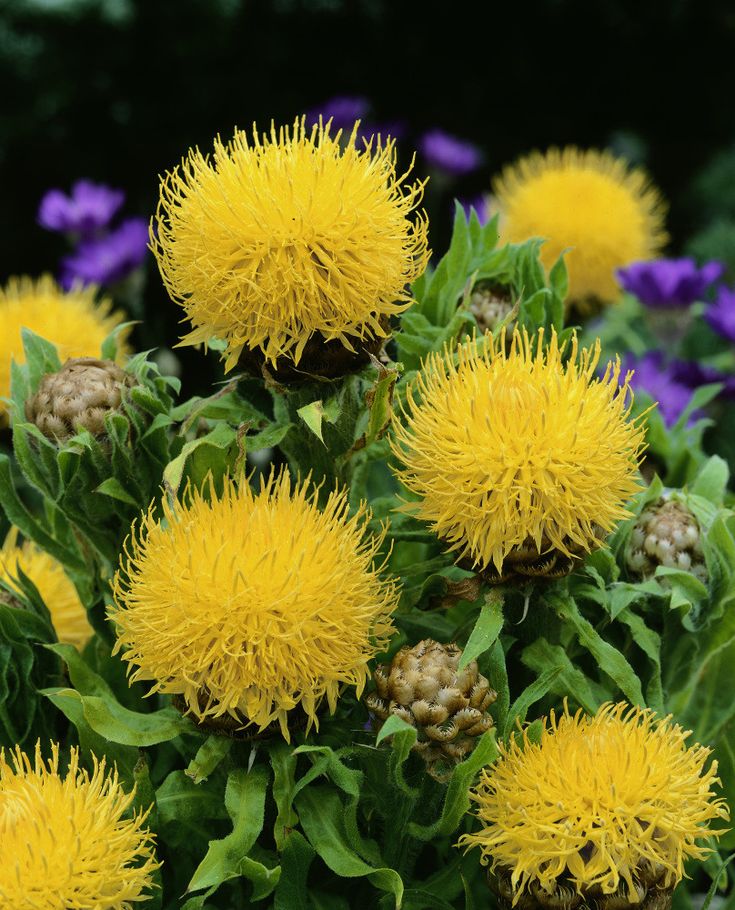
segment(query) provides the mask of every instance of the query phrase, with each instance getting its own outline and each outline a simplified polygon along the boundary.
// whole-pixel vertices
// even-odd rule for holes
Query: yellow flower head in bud
[[[603,705],[594,717],[567,713],[544,724],[540,744],[531,743],[525,734],[500,747],[500,760],[484,771],[473,797],[482,829],[462,837],[458,845],[481,848],[482,862],[510,874],[515,904],[528,887],[552,894],[560,877],[580,893],[593,887],[608,895],[621,889],[636,904],[640,898],[637,885],[653,878],[660,887],[672,888],[682,879],[685,859],[705,857],[710,850],[696,841],[724,833],[706,826],[712,820],[730,818],[724,800],[714,798],[713,786],[718,782],[716,761],[705,770],[710,750],[700,745],[687,746],[688,733],[667,718],[659,722],[649,709],[631,708],[624,703]]]
[[[73,747],[66,775],[59,774],[59,745],[51,743],[52,758],[45,763],[38,742],[33,761],[17,747],[8,753],[0,749],[0,907],[10,909],[58,910],[63,907],[81,910],[131,910],[148,896],[153,874],[160,864],[155,861],[152,835],[143,827],[147,813],[130,816],[133,793],[126,794],[118,782],[117,772],[105,774],[105,760],[94,759],[92,775],[80,768],[78,752]]]
[[[49,611],[52,623],[60,642],[73,645],[81,650],[94,633],[74,585],[59,562],[32,542],[27,540],[21,545],[17,545],[17,529],[12,528],[0,550],[0,579],[17,589],[18,568],[34,584]]]
[[[409,388],[403,425],[395,422],[394,453],[405,463],[399,479],[421,499],[403,507],[431,525],[440,537],[482,569],[492,566],[501,574],[504,562],[513,549],[534,547],[539,554],[558,552],[568,558],[601,545],[601,532],[608,532],[617,520],[628,515],[624,504],[638,488],[637,460],[644,443],[644,428],[628,419],[632,402],[627,376],[620,386],[620,362],[608,365],[601,379],[594,374],[600,357],[599,346],[579,352],[575,337],[566,351],[554,332],[545,350],[541,331],[536,342],[515,330],[506,351],[505,333],[495,340],[490,334],[442,354],[431,354],[415,382]]]
[[[11,361],[24,362],[22,329],[27,328],[57,346],[61,363],[70,357],[87,356],[99,356],[103,340],[124,320],[121,313],[113,312],[110,301],[95,302],[95,291],[92,287],[64,292],[49,275],[36,280],[26,277],[12,279],[4,289],[0,287],[0,397],[9,397],[11,385]],[[6,407],[0,400],[0,426],[4,418]]]
[[[316,332],[352,350],[351,339],[386,335],[379,318],[402,312],[411,301],[404,287],[422,272],[428,261],[426,217],[408,218],[422,198],[423,183],[407,184],[408,172],[397,175],[393,139],[357,148],[357,122],[347,142],[340,132],[330,136],[330,124],[306,128],[302,118],[291,129],[272,126],[269,134],[237,132],[227,146],[217,137],[212,160],[193,149],[183,163],[162,179],[160,203],[150,239],[169,295],[182,305],[194,328],[181,342],[189,345],[216,337],[227,342],[226,369],[233,368],[242,349],[260,349],[271,363],[282,354],[298,363],[307,340]]]
[[[569,300],[578,304],[614,301],[619,293],[614,271],[632,262],[654,258],[668,240],[664,227],[665,205],[658,191],[652,187],[646,174],[638,169],[631,170],[625,160],[604,152],[568,147],[562,150],[552,148],[545,155],[535,152],[506,168],[492,185],[501,215],[501,238],[507,242],[520,242],[536,236],[545,240],[541,250],[542,261],[548,269],[564,251],[569,250],[565,257],[569,275]]]
[[[396,583],[381,579],[375,558],[387,531],[375,537],[365,535],[365,524],[371,515],[364,504],[349,518],[346,490],[331,493],[323,510],[317,506],[315,489],[307,482],[293,485],[286,472],[262,481],[256,494],[246,482],[226,480],[220,497],[209,487],[209,501],[200,493],[189,490],[183,502],[163,505],[165,522],[156,521],[150,511],[126,544],[126,557],[112,584],[116,603],[110,614],[118,630],[117,649],[135,669],[130,678],[155,681],[152,690],[183,696],[190,713],[199,720],[228,716],[263,729],[276,720],[288,740],[287,712],[300,705],[312,726],[318,705],[325,695],[332,712],[343,684],[356,685],[359,696],[368,677],[368,659],[384,648],[392,632],[391,614],[398,602]]]

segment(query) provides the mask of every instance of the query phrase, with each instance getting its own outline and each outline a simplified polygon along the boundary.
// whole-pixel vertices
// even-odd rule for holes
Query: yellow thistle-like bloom
[[[665,205],[658,191],[652,187],[646,174],[638,169],[629,169],[627,162],[606,152],[569,147],[562,150],[552,148],[544,155],[537,152],[506,168],[492,185],[501,215],[501,236],[505,242],[521,242],[533,237],[544,238],[540,257],[548,269],[564,251],[569,275],[569,300],[582,306],[591,302],[612,302],[619,293],[614,270],[635,261],[655,258],[667,240],[664,224]]]
[[[56,345],[62,364],[68,357],[99,356],[102,342],[123,319],[122,313],[112,311],[112,304],[106,300],[96,303],[94,288],[79,289],[64,292],[49,275],[36,280],[26,277],[11,279],[7,286],[0,290],[0,398],[10,396],[11,360],[24,363],[24,355],[21,331],[24,327]],[[5,406],[0,400],[0,425],[3,421]]]
[[[501,758],[483,773],[473,797],[483,829],[461,837],[459,845],[481,848],[483,864],[491,863],[494,871],[509,874],[514,905],[530,887],[552,895],[558,884],[569,884],[579,894],[593,888],[606,895],[621,889],[634,904],[640,900],[639,885],[672,888],[682,879],[686,858],[703,858],[711,851],[696,841],[723,833],[706,826],[711,820],[730,818],[724,800],[714,797],[717,763],[704,770],[711,750],[699,745],[687,747],[689,733],[672,723],[670,717],[658,722],[652,711],[622,704],[604,704],[593,717],[567,713],[544,724],[539,744],[530,742],[525,734],[499,746]]]
[[[80,768],[77,748],[72,748],[67,772],[63,777],[59,772],[59,745],[51,743],[52,758],[45,763],[38,742],[33,761],[17,747],[8,754],[0,749],[0,909],[5,910],[60,910],[67,907],[76,910],[130,910],[147,896],[153,873],[159,866],[154,857],[152,835],[143,827],[147,813],[127,818],[134,795],[123,792],[116,772],[105,774],[105,761],[94,758],[92,775]]]
[[[390,617],[398,598],[395,582],[381,579],[374,559],[386,533],[366,538],[364,524],[371,516],[364,503],[353,517],[348,517],[347,490],[333,492],[322,510],[308,481],[292,485],[287,472],[262,481],[257,494],[246,484],[226,480],[221,497],[210,491],[211,502],[191,489],[181,503],[163,505],[165,522],[156,521],[150,511],[126,544],[127,565],[118,572],[112,585],[116,604],[109,614],[119,631],[116,649],[135,669],[130,679],[155,680],[152,690],[183,696],[189,711],[200,720],[228,715],[244,724],[255,723],[261,730],[276,720],[288,740],[287,712],[300,705],[312,725],[319,703],[325,695],[333,712],[342,683],[357,686],[358,698],[368,677],[367,660],[384,648],[393,630]]]
[[[71,644],[81,650],[94,633],[74,585],[59,562],[32,542],[26,540],[21,546],[17,544],[17,529],[13,528],[8,534],[0,551],[0,579],[17,589],[15,581],[19,569],[33,582],[48,609],[59,642]]]
[[[501,575],[504,562],[515,549],[535,549],[537,556],[557,552],[570,559],[601,544],[601,532],[608,532],[617,520],[628,515],[624,502],[638,489],[637,460],[644,444],[644,427],[628,419],[632,403],[628,374],[620,386],[620,362],[608,365],[602,378],[594,376],[600,354],[599,344],[579,352],[576,337],[566,352],[554,332],[545,350],[541,330],[536,342],[515,330],[506,351],[505,331],[495,340],[490,334],[442,354],[431,354],[408,393],[403,425],[395,421],[394,452],[406,466],[397,472],[402,482],[422,499],[403,507],[431,524],[437,534],[482,570],[492,565]]]
[[[272,127],[268,136],[237,131],[228,146],[215,139],[213,161],[196,150],[162,180],[160,202],[150,241],[169,295],[182,305],[195,328],[181,342],[190,345],[216,337],[227,342],[226,369],[232,369],[243,349],[261,349],[269,362],[284,354],[297,363],[309,338],[316,332],[352,350],[351,339],[386,335],[379,318],[402,312],[411,301],[404,287],[422,272],[428,261],[426,217],[419,215],[413,223],[408,217],[422,198],[423,184],[406,185],[408,173],[396,175],[394,140],[356,148],[357,123],[347,144],[321,124],[307,131],[302,118],[290,129]]]

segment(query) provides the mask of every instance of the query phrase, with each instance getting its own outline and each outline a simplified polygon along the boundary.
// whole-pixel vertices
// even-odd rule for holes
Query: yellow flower
[[[226,369],[232,369],[242,349],[261,349],[269,362],[284,354],[297,363],[308,340],[315,332],[352,350],[351,340],[386,335],[379,319],[401,312],[412,302],[404,287],[422,272],[428,261],[426,218],[420,214],[413,223],[408,217],[422,198],[423,184],[406,185],[408,174],[396,175],[394,140],[356,148],[357,123],[347,144],[329,133],[329,124],[307,130],[301,118],[291,129],[271,127],[270,134],[259,136],[254,128],[252,141],[240,130],[227,146],[217,137],[212,161],[196,150],[162,180],[160,201],[151,241],[167,291],[184,309],[194,328],[181,342],[190,345],[216,337],[227,342]]]
[[[87,356],[99,356],[102,342],[123,319],[121,312],[111,312],[111,304],[107,299],[96,304],[92,287],[63,292],[49,275],[36,280],[25,277],[11,279],[6,288],[0,290],[0,397],[10,396],[11,360],[24,363],[24,356],[21,330],[25,327],[56,345],[62,364],[68,357]],[[0,424],[6,408],[0,400]]]
[[[153,854],[152,836],[143,826],[147,813],[125,818],[134,796],[125,793],[119,783],[116,771],[106,775],[105,761],[94,758],[92,775],[80,768],[77,748],[72,748],[67,773],[63,777],[59,772],[59,745],[51,743],[52,758],[45,763],[37,742],[33,761],[17,747],[8,754],[0,749],[0,909],[5,910],[59,910],[64,907],[79,910],[130,910],[146,897],[145,890],[151,887],[152,874],[158,867]]]
[[[262,482],[256,494],[245,481],[238,485],[226,479],[222,496],[189,491],[184,502],[164,505],[164,524],[149,512],[126,545],[127,565],[118,572],[112,585],[116,603],[109,613],[118,630],[117,651],[136,668],[130,679],[155,680],[152,690],[183,696],[190,712],[199,720],[228,716],[263,729],[276,720],[288,740],[287,712],[300,705],[311,724],[316,722],[316,708],[325,695],[333,712],[342,683],[357,686],[358,698],[368,677],[367,660],[384,647],[393,629],[390,617],[398,598],[395,582],[381,579],[373,561],[386,533],[366,538],[364,525],[371,515],[363,503],[355,516],[348,517],[347,490],[332,493],[321,511],[308,481],[293,486],[286,472]]]
[[[409,387],[404,425],[395,422],[394,452],[406,466],[396,471],[405,485],[421,499],[403,507],[431,524],[437,534],[482,570],[492,565],[500,575],[505,561],[517,552],[550,558],[556,552],[570,559],[601,544],[601,532],[608,532],[617,520],[628,515],[624,503],[638,488],[637,459],[643,447],[644,428],[628,419],[633,398],[628,385],[630,374],[619,387],[620,363],[608,364],[602,379],[594,376],[600,353],[599,344],[579,352],[576,337],[567,350],[559,346],[555,332],[544,351],[542,330],[536,342],[515,330],[507,349],[504,331],[498,340],[489,335],[458,347],[456,358],[451,350],[430,355],[416,381]]]
[[[564,251],[569,250],[565,258],[569,274],[569,300],[583,306],[592,302],[612,302],[619,293],[614,270],[635,261],[655,258],[667,240],[664,224],[665,205],[658,191],[652,187],[646,174],[638,169],[630,170],[625,161],[606,152],[568,147],[562,150],[552,148],[545,155],[535,152],[506,168],[492,185],[501,215],[501,236],[507,242],[520,242],[536,236],[545,240],[541,250],[542,261],[548,269]]]
[[[52,623],[60,642],[70,644],[81,650],[94,633],[75,587],[59,562],[32,542],[26,540],[21,546],[17,545],[17,529],[13,528],[8,534],[0,551],[0,579],[17,588],[15,581],[19,569],[33,582],[49,611]]]
[[[509,875],[514,905],[528,889],[552,895],[558,885],[569,885],[579,894],[594,887],[606,895],[620,890],[635,904],[647,886],[673,888],[681,879],[686,858],[704,858],[710,850],[696,841],[723,833],[706,826],[708,821],[730,817],[723,799],[714,799],[713,786],[718,782],[716,761],[704,770],[710,750],[700,745],[686,746],[687,733],[668,718],[658,722],[652,711],[620,704],[604,704],[593,717],[566,713],[544,725],[539,744],[531,743],[524,732],[521,745],[516,737],[501,748],[498,763],[484,770],[473,797],[482,826],[479,832],[461,836],[460,845],[481,848],[483,864],[491,863],[494,872]]]

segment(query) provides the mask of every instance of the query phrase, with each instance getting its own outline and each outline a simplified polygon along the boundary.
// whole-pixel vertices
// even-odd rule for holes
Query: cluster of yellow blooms
[[[259,491],[226,478],[222,491],[190,489],[179,501],[153,505],[130,535],[113,585],[114,603],[108,611],[132,679],[152,682],[151,692],[171,693],[202,726],[227,718],[237,726],[278,727],[287,740],[296,712],[316,726],[320,702],[333,711],[344,686],[365,687],[369,660],[389,644],[398,585],[383,573],[385,532],[367,534],[370,513],[364,503],[351,515],[346,490],[334,489],[321,507],[311,481],[293,482],[284,470],[261,482]],[[405,288],[428,264],[426,217],[415,213],[424,185],[397,174],[393,142],[357,147],[356,128],[348,138],[297,120],[293,128],[216,143],[212,160],[195,151],[163,180],[151,241],[165,284],[194,327],[182,343],[224,340],[226,369],[232,368],[245,348],[298,363],[307,341],[316,335],[349,348],[368,334],[385,335],[385,320],[411,305]],[[462,557],[499,575],[519,553],[574,559],[602,544],[635,491],[644,430],[630,415],[632,395],[617,361],[596,377],[600,349],[518,332],[464,342],[428,357],[392,427],[398,477],[417,498],[408,507]],[[656,868],[660,887],[670,888],[682,877],[685,857],[703,855],[708,820],[727,817],[723,801],[713,799],[716,765],[705,770],[706,748],[686,748],[684,732],[667,720],[656,725],[650,712],[609,705],[592,718],[553,715],[538,744],[511,738],[474,793],[483,830],[461,839],[510,880],[514,903],[531,886],[552,894],[563,876],[579,892],[596,887],[608,895],[622,887],[635,903],[643,868]],[[57,907],[46,896],[74,894],[75,908],[126,908],[141,898],[156,867],[143,816],[122,818],[132,800],[95,760],[92,776],[80,769],[75,749],[65,779],[58,773],[58,746],[46,765],[37,746],[34,763],[17,750],[0,764],[0,906]],[[495,185],[503,235],[509,242],[542,235],[547,265],[567,248],[572,299],[581,305],[615,297],[614,267],[654,255],[664,240],[660,200],[643,176],[607,155],[569,151],[533,157],[505,172]],[[99,353],[100,341],[122,318],[88,291],[62,295],[49,279],[12,284],[0,297],[0,395],[9,393],[10,358],[22,356],[21,324],[54,340],[64,356]],[[17,565],[36,583],[61,639],[81,647],[92,633],[72,583],[50,557],[10,536],[2,551],[0,574],[11,579]]]

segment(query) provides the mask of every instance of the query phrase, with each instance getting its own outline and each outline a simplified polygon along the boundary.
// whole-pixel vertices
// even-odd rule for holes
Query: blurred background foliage
[[[368,97],[373,123],[403,123],[402,155],[406,160],[422,132],[437,127],[475,143],[484,153],[484,167],[457,180],[442,198],[447,217],[433,211],[432,246],[441,253],[451,234],[451,195],[470,198],[488,190],[490,178],[504,164],[532,148],[560,144],[607,146],[647,168],[670,202],[671,255],[686,252],[727,259],[735,280],[735,125],[731,104],[723,105],[727,86],[735,85],[735,6],[727,0],[674,0],[665,4],[618,0],[597,4],[574,0],[495,4],[369,0],[0,0],[0,170],[4,197],[0,206],[0,282],[12,274],[53,271],[66,248],[62,237],[42,230],[35,221],[39,200],[49,186],[66,188],[81,176],[126,189],[128,212],[150,216],[157,200],[158,175],[176,164],[191,145],[209,150],[215,133],[229,139],[234,126],[288,121],[337,94]],[[168,300],[149,257],[143,325],[138,330],[137,348],[176,341],[179,312]],[[181,354],[185,390],[191,370],[203,379],[201,354],[185,349]]]

